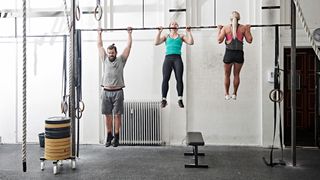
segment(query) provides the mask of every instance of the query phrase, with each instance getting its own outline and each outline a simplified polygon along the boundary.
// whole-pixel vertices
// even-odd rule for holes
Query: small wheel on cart
[[[53,167],[53,173],[55,176],[58,172],[58,167],[56,163]]]
[[[41,167],[42,172],[43,171],[45,167],[45,162],[43,161],[41,161],[40,165]]]
[[[71,161],[71,166],[73,170],[76,169],[76,161],[77,160],[73,159]]]

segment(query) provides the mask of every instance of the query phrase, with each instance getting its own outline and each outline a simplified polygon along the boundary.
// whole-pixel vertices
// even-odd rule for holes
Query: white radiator
[[[119,143],[123,145],[162,145],[161,125],[161,109],[159,101],[124,101],[124,111],[120,133]]]

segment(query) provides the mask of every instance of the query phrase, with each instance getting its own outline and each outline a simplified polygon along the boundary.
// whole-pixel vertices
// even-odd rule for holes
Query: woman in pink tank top
[[[236,101],[238,88],[240,83],[240,72],[244,62],[243,41],[244,37],[248,43],[251,43],[253,39],[250,30],[251,25],[247,25],[237,24],[240,19],[240,15],[237,11],[233,11],[230,19],[232,23],[228,25],[224,26],[218,25],[218,40],[219,44],[225,41],[226,49],[223,61],[224,63],[224,75],[225,99],[228,100],[231,98]],[[233,71],[234,77],[233,84],[234,88],[231,97],[229,94],[230,81],[230,77],[232,69],[233,66]]]

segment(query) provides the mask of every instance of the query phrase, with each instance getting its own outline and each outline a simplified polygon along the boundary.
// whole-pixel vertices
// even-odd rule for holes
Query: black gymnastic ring
[[[100,21],[102,17],[103,12],[102,9],[101,5],[98,4],[95,8],[94,12],[94,16],[97,21]],[[99,16],[96,14],[101,14]],[[101,13],[98,13],[99,12]]]
[[[76,112],[75,116],[77,119],[81,119],[82,118],[82,114],[83,114],[80,110],[78,115]]]
[[[279,89],[274,89],[270,91],[269,95],[269,99],[273,102],[281,102],[284,98],[284,96],[283,91],[282,91]],[[278,93],[279,94],[278,98],[279,97],[278,99],[272,98],[274,97],[274,93]]]
[[[81,119],[83,112],[85,108],[85,105],[83,101],[81,101],[83,100],[79,101],[79,107],[78,105],[77,110],[78,114],[77,112],[76,115],[75,115],[77,119]]]
[[[78,5],[76,8],[76,16],[75,17],[78,22],[80,19],[81,11],[80,13],[80,8]]]

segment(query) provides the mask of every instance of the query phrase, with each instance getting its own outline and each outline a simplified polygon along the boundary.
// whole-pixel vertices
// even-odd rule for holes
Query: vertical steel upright
[[[296,9],[293,0],[291,2],[291,148],[292,154],[291,152],[292,158],[292,165],[296,167]]]

